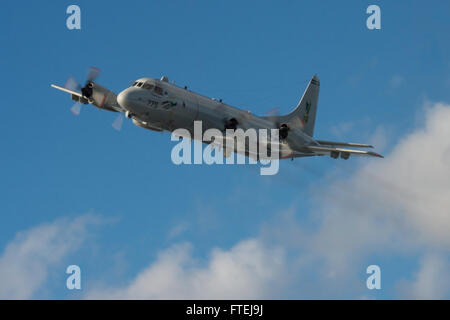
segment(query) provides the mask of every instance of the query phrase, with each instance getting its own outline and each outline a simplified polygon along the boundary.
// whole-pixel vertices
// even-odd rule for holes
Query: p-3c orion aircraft
[[[71,98],[77,102],[71,111],[78,115],[82,104],[91,104],[101,109],[122,113],[136,125],[143,128],[160,132],[165,131],[171,132],[179,128],[187,129],[194,136],[194,121],[202,121],[202,133],[208,129],[215,128],[225,133],[226,129],[279,129],[279,158],[284,159],[311,156],[319,156],[328,155],[335,159],[340,158],[347,159],[352,155],[378,157],[383,157],[379,154],[371,151],[348,148],[374,148],[370,145],[355,143],[336,142],[313,139],[313,135],[318,103],[318,99],[320,84],[319,79],[316,75],[310,80],[306,89],[296,108],[286,115],[257,116],[245,111],[228,105],[219,100],[203,96],[169,82],[168,78],[164,76],[160,79],[144,78],[137,80],[128,88],[124,90],[117,95],[94,81],[100,70],[91,67],[85,86],[81,87],[72,79],[63,87],[52,84],[53,87],[71,94]],[[113,125],[116,129],[120,129],[123,117],[119,117]],[[248,151],[244,154],[249,156]],[[202,141],[208,143],[212,141]]]

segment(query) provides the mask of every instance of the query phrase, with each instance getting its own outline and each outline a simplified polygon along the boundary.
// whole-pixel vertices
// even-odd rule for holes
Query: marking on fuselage
[[[171,101],[163,101],[161,104],[162,107],[166,109],[168,109],[176,106],[177,104],[177,102]]]
[[[148,99],[148,101],[147,106],[157,108],[158,106],[158,102],[150,99]]]

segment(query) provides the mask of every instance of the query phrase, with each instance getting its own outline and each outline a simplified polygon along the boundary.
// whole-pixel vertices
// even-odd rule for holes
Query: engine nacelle
[[[282,124],[279,129],[279,137],[281,140],[285,140],[288,136],[289,131],[290,129],[288,125],[286,124]]]
[[[225,121],[224,130],[230,129],[235,130],[237,129],[238,122],[237,119],[233,118],[230,119]]]
[[[119,109],[119,106],[117,102],[117,96],[111,91],[96,83],[91,82],[86,86],[92,91],[88,97],[90,103],[99,108],[110,111],[117,112],[117,109]]]

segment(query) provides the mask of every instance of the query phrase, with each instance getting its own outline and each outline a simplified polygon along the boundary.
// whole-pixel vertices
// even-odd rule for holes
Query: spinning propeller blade
[[[81,90],[81,86],[73,77],[69,77],[66,82],[65,86],[63,86],[67,89],[75,91],[79,91]]]
[[[78,102],[76,103],[71,107],[70,111],[76,116],[78,116],[79,115],[81,111],[82,105],[82,104]]]
[[[94,67],[90,67],[89,70],[87,78],[87,82],[92,82],[97,78],[101,71],[99,68]]]
[[[120,131],[122,127],[123,123],[123,116],[120,114],[114,121],[112,124],[112,126],[115,130]]]

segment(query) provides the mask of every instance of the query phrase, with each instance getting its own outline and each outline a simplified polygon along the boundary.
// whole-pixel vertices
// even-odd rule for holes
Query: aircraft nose
[[[129,89],[126,89],[124,90],[118,94],[117,99],[117,101],[123,108],[128,109],[128,108],[130,104],[130,99],[131,93]]]

